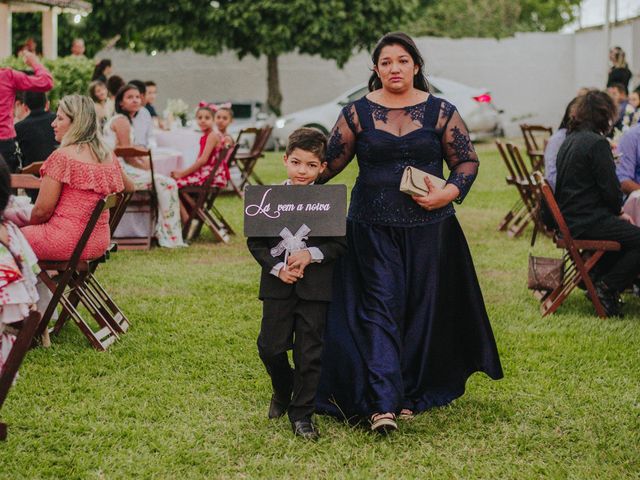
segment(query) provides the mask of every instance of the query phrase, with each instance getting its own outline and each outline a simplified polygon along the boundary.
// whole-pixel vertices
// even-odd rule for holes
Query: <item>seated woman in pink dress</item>
[[[50,155],[41,168],[42,184],[31,215],[29,225],[21,229],[38,258],[42,260],[68,260],[81,236],[95,206],[100,199],[111,193],[134,190],[133,182],[125,175],[112,151],[104,144],[99,134],[95,108],[90,97],[69,94],[60,101],[53,125],[56,140],[61,142],[61,147]],[[100,218],[82,254],[82,259],[89,259],[101,256],[109,246],[110,236],[107,211]]]

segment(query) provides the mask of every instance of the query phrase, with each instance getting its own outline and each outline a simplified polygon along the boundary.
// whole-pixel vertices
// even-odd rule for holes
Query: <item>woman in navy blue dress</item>
[[[466,380],[473,372],[482,371],[495,380],[503,376],[498,353],[469,250],[451,203],[463,201],[477,175],[478,160],[462,118],[452,104],[431,95],[423,72],[424,62],[412,39],[403,33],[389,33],[380,40],[373,53],[374,72],[369,82],[370,94],[344,107],[331,134],[328,152],[328,167],[320,181],[325,182],[339,173],[356,155],[360,173],[352,191],[347,224],[348,252],[336,268],[336,286],[325,335],[322,376],[317,398],[317,411],[350,420],[370,419],[372,430],[382,433],[397,429],[396,415],[409,416],[433,407],[447,404],[464,393]],[[412,197],[398,191],[404,167],[413,166],[443,179],[443,159],[451,172],[443,189],[428,183],[429,195]]]

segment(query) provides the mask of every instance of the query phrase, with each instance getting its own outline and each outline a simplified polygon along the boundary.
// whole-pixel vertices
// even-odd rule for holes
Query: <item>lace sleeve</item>
[[[353,158],[355,154],[355,144],[357,127],[354,118],[356,116],[354,104],[351,104],[344,107],[336,123],[331,132],[328,143],[326,156],[327,166],[326,170],[320,176],[317,183],[325,183],[343,170]]]
[[[451,172],[447,182],[456,185],[461,192],[455,202],[460,204],[468,192],[477,175],[479,164],[478,157],[471,142],[468,131],[464,122],[457,110],[453,107],[448,120],[444,127],[444,131],[442,135],[442,147],[445,159]]]

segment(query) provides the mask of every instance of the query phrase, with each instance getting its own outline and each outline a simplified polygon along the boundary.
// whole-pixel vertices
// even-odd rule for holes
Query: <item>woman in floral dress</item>
[[[170,248],[186,246],[182,238],[178,190],[175,180],[160,174],[154,174],[158,202],[159,214],[156,225],[155,236],[160,246]],[[133,130],[131,124],[131,120],[142,107],[140,92],[136,86],[129,84],[121,88],[115,98],[115,109],[117,113],[105,124],[104,135],[104,140],[112,148],[116,148],[133,146]],[[120,159],[125,172],[133,181],[137,190],[150,189],[151,179],[150,166],[147,159]]]

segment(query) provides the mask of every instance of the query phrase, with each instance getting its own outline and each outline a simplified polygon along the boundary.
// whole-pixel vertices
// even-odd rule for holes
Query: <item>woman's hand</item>
[[[181,176],[183,176],[181,171],[172,171],[170,174],[171,178],[176,179],[176,180],[183,177]]]
[[[423,208],[427,210],[433,210],[441,208],[447,205],[457,198],[460,194],[459,188],[452,184],[446,184],[443,189],[437,186],[432,183],[428,176],[424,180],[429,192],[429,193],[423,196],[412,196],[412,199]]]

